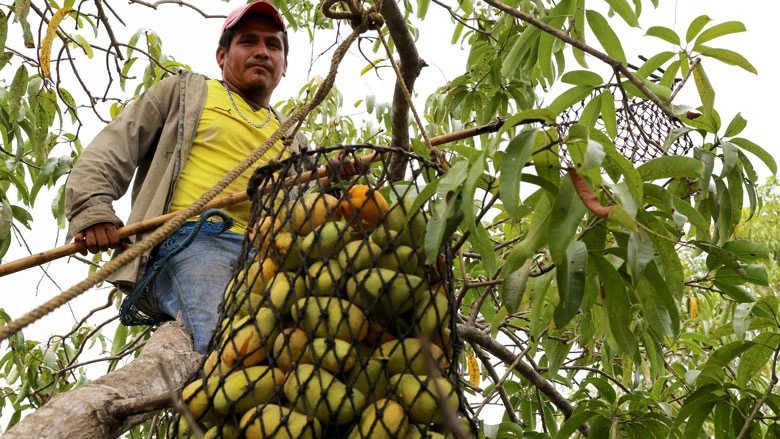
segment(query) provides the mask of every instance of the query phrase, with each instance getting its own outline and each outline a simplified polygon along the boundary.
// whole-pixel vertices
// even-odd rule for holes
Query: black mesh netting
[[[219,325],[200,373],[183,389],[182,399],[207,438],[338,438],[407,439],[451,435],[453,421],[465,427],[459,431],[471,431],[471,423],[459,379],[461,346],[456,336],[449,247],[427,260],[423,246],[429,203],[418,206],[413,202],[426,183],[441,174],[435,166],[415,155],[385,148],[362,145],[317,150],[258,168],[251,182],[252,216],[234,278],[226,290]],[[390,152],[407,155],[408,165],[404,181],[389,184],[386,173]],[[191,437],[190,423],[184,415],[171,418],[171,437]],[[319,170],[310,171],[312,160]]]
[[[578,122],[588,104],[594,98],[601,95],[605,91],[610,91],[614,97],[617,134],[614,139],[614,145],[620,153],[634,163],[643,163],[663,155],[685,155],[693,146],[692,140],[686,135],[679,136],[675,141],[665,146],[666,139],[673,129],[683,127],[682,121],[671,120],[651,101],[638,98],[631,98],[621,99],[622,93],[617,84],[603,89],[598,89],[588,98],[560,114],[554,126],[558,132],[559,138],[564,139],[570,127]],[[607,132],[603,121],[600,117],[594,122],[599,130]],[[564,149],[562,153],[567,154]]]

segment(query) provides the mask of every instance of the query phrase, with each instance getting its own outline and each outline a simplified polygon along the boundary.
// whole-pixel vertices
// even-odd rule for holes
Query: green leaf
[[[641,175],[631,162],[616,149],[614,143],[602,132],[594,128],[590,132],[591,139],[599,142],[602,146],[608,160],[615,164],[623,176],[632,197],[636,202],[640,202],[643,198],[643,187]]]
[[[675,52],[667,51],[655,55],[647,60],[641,67],[637,70],[636,75],[641,78],[646,78],[652,74],[654,74],[658,68],[659,68],[668,61],[675,55]]]
[[[418,3],[417,17],[420,19],[424,19],[427,13],[428,8],[430,4],[430,0],[419,0]]]
[[[639,231],[631,233],[629,237],[627,249],[627,261],[633,278],[635,283],[641,278],[648,263],[653,259],[654,255],[655,249],[648,235],[643,229]]]
[[[693,75],[702,104],[703,108],[703,117],[707,118],[712,114],[715,98],[715,91],[707,76],[701,63],[698,63],[693,70]]]
[[[11,206],[9,202],[3,197],[0,201],[0,238],[4,238],[9,235],[13,218],[13,211]]]
[[[555,79],[554,67],[552,59],[554,42],[556,41],[556,37],[553,35],[545,32],[541,35],[539,40],[537,64],[538,65],[542,76],[548,80],[551,84]]]
[[[737,135],[743,131],[747,124],[747,120],[744,119],[741,115],[741,113],[737,113],[728,126],[724,135],[726,137],[732,137]]]
[[[651,36],[659,38],[669,43],[679,46],[681,43],[680,38],[675,31],[666,27],[660,26],[652,26],[646,31],[646,36]]]
[[[652,303],[656,306],[655,311],[664,327],[664,330],[657,331],[658,336],[666,334],[666,329],[671,330],[671,337],[676,337],[679,333],[681,321],[678,308],[678,303],[671,291],[667,282],[661,274],[657,265],[654,261],[651,261],[645,269],[643,281],[647,280],[647,285],[651,287],[650,291],[652,295]],[[669,328],[665,326],[666,321],[664,316],[668,316]],[[646,300],[645,303],[651,303]]]
[[[574,85],[578,85],[596,87],[603,84],[603,78],[598,74],[594,72],[586,70],[576,70],[567,72],[560,78],[562,82]]]
[[[614,97],[609,89],[606,89],[601,96],[601,113],[603,122],[608,135],[614,140],[617,135],[617,122],[615,105],[614,101]]]
[[[588,86],[576,86],[562,93],[549,105],[548,110],[552,112],[552,114],[558,115],[575,104],[580,102],[591,93],[594,87]]]
[[[503,60],[500,74],[504,77],[514,77],[520,69],[524,54],[528,51],[530,47],[540,36],[541,31],[534,27],[530,27],[524,30],[520,37],[516,38],[509,52]]]
[[[13,217],[20,223],[24,225],[27,229],[31,229],[30,223],[33,219],[32,215],[28,211],[23,208],[18,206],[12,205],[11,208],[13,213]]]
[[[550,221],[547,240],[549,244],[550,255],[556,264],[562,263],[566,256],[567,249],[575,235],[587,211],[587,209],[575,191],[570,175],[567,174],[560,185],[558,193],[552,208],[552,214]]]
[[[769,281],[767,272],[763,265],[757,264],[748,264],[737,270],[724,266],[718,269],[715,275],[715,279],[719,282],[737,286],[748,282],[763,286],[769,286]]]
[[[508,275],[502,283],[501,296],[502,303],[509,313],[513,313],[517,311],[527,287],[530,273],[532,259],[529,258],[521,267]]]
[[[765,332],[757,335],[753,340],[755,344],[741,354],[737,368],[737,385],[743,387],[747,385],[749,381],[755,378],[761,379],[759,374],[768,364],[776,346],[780,343],[780,334],[772,332]]]
[[[642,278],[638,283],[636,290],[642,304],[642,313],[650,328],[659,337],[673,337],[675,333],[672,318],[669,314],[668,310],[662,302],[656,300],[656,289],[647,278]]]
[[[536,139],[537,129],[523,131],[513,138],[508,145],[502,161],[499,185],[499,194],[505,209],[513,218],[518,219],[518,211],[520,203],[519,191],[522,170],[530,159]]]
[[[714,286],[724,294],[738,303],[750,303],[754,302],[758,299],[755,294],[743,286],[739,285],[734,285],[722,282],[716,279],[712,282]]]
[[[464,220],[470,233],[468,240],[482,257],[483,261],[483,265],[486,273],[495,273],[497,265],[496,253],[493,248],[489,235],[482,224],[477,220],[474,208],[474,202],[476,190],[484,169],[484,154],[475,154],[470,161],[471,166],[469,170],[468,175],[463,186],[463,208]]]
[[[547,232],[548,226],[552,212],[552,207],[549,199],[546,195],[542,195],[537,203],[534,207],[534,211],[528,231],[523,240],[519,242],[506,258],[506,262],[503,268],[504,273],[510,274],[519,268],[547,242]]]
[[[8,32],[8,24],[7,19],[4,13],[0,10],[0,53],[4,53]]]
[[[583,300],[586,282],[588,252],[585,243],[578,241],[570,241],[566,250],[565,257],[561,263],[556,264],[557,268],[556,272],[559,296],[560,300],[554,311],[554,321],[557,328],[564,328],[578,312],[581,306]]]
[[[706,42],[725,35],[736,33],[745,32],[746,30],[744,24],[738,21],[730,21],[715,25],[701,33],[695,41],[694,48]]]
[[[606,0],[607,2],[617,14],[621,16],[628,25],[632,27],[639,27],[637,16],[634,10],[626,0]]]
[[[699,33],[702,29],[711,19],[705,15],[701,15],[695,19],[691,22],[686,33],[686,42],[691,42]]]
[[[689,222],[698,229],[708,231],[710,225],[708,221],[687,201],[674,196],[663,187],[650,183],[644,183],[644,200],[654,205],[671,213],[675,210],[687,217]]]
[[[756,68],[742,55],[736,52],[727,49],[715,48],[710,48],[705,46],[701,46],[696,49],[703,55],[718,60],[726,64],[740,67],[749,72],[754,74],[758,74]]]
[[[608,321],[610,334],[616,341],[622,352],[630,356],[636,351],[636,340],[630,328],[631,316],[631,309],[625,285],[619,274],[612,264],[601,256],[592,254],[591,258],[598,270],[602,293],[602,301],[605,306],[605,314]]]
[[[620,40],[605,18],[600,14],[593,10],[587,10],[586,15],[588,23],[591,29],[608,55],[626,65],[626,58]]]
[[[752,242],[744,240],[734,240],[728,242],[723,245],[723,250],[730,252],[737,258],[742,261],[748,263],[754,263],[760,260],[769,260],[771,255],[769,248],[765,244]]]
[[[564,439],[571,437],[581,425],[591,420],[594,416],[599,416],[598,412],[587,409],[581,409],[586,405],[582,404],[581,405],[577,405],[573,413],[561,426],[557,438]]]
[[[12,81],[8,98],[8,111],[11,121],[14,122],[19,119],[19,113],[22,103],[22,99],[26,90],[28,82],[28,71],[23,63],[17,70]]]
[[[764,163],[774,175],[777,173],[777,165],[775,160],[771,154],[756,144],[749,140],[742,138],[732,138],[729,142],[738,146],[744,150],[754,155],[764,162]]]
[[[637,169],[643,181],[653,181],[666,178],[696,178],[700,176],[703,171],[703,166],[701,161],[693,158],[682,156],[661,156],[645,163],[639,166]]]
[[[659,268],[663,273],[666,285],[674,295],[677,300],[680,300],[683,292],[684,282],[684,274],[681,261],[675,247],[676,236],[670,236],[670,232],[664,223],[654,215],[639,209],[637,213],[637,221],[649,228],[648,234],[658,252],[658,258],[662,264]]]

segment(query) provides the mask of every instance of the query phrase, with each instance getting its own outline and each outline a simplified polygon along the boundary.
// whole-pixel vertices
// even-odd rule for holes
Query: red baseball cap
[[[274,4],[267,0],[255,0],[234,10],[229,14],[222,28],[222,34],[226,30],[236,25],[245,14],[257,14],[267,16],[271,18],[281,27],[282,31],[286,32],[286,27],[279,11]]]

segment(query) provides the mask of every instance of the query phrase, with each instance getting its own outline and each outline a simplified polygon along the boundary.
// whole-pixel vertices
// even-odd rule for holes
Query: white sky
[[[738,110],[749,122],[742,136],[751,139],[777,156],[780,151],[776,141],[776,104],[780,99],[776,78],[779,67],[774,48],[774,32],[780,12],[780,2],[773,0],[743,0],[738,6],[731,0],[661,0],[662,6],[657,12],[646,7],[640,20],[644,29],[656,24],[671,27],[684,36],[688,23],[698,15],[707,14],[717,23],[732,20],[742,21],[748,29],[747,33],[727,36],[710,43],[713,47],[722,47],[740,52],[757,68],[759,75],[755,76],[738,68],[707,60],[703,63],[717,91],[716,107],[721,113],[724,128]],[[129,8],[140,13],[125,16],[128,27],[114,28],[123,42],[140,27],[157,30],[163,41],[163,50],[200,72],[218,78],[220,73],[213,59],[222,19],[204,20],[192,10],[164,3],[157,12],[140,7]],[[62,259],[49,264],[48,271],[57,284],[44,277],[40,267],[0,278],[1,306],[15,319],[86,277],[88,268],[79,261]],[[419,53],[430,66],[423,70],[416,87],[421,97],[464,72],[465,56],[449,45],[451,33],[444,10],[431,3],[426,23],[420,27]],[[361,55],[353,48],[341,69],[336,85],[345,95],[343,112],[352,113],[352,103],[371,94],[377,95],[377,102],[390,102],[394,77],[389,69],[382,69],[383,83],[372,72],[360,77],[359,72],[366,64]],[[305,33],[292,36],[288,73],[274,97],[273,102],[297,95],[298,89],[307,81],[311,54],[317,55],[333,44],[333,36],[318,37],[312,50]],[[87,310],[105,302],[107,289],[88,292],[71,303],[72,310],[64,307],[25,330],[26,337],[44,341],[51,333],[64,334]],[[63,244],[64,230],[58,233],[48,208],[55,193],[41,193],[33,213],[35,219],[33,231],[24,230],[24,236],[35,253]],[[623,30],[617,28],[629,61],[639,65],[638,54],[653,54],[671,48],[660,40],[648,37],[642,38],[644,30]],[[234,0],[229,3],[197,0],[193,4],[213,14],[225,14],[243,2]],[[692,80],[686,92],[676,99],[677,103],[699,104]],[[13,244],[3,262],[14,260],[29,255],[25,249]],[[331,51],[315,64],[313,72],[326,75]],[[105,60],[99,56],[91,62],[97,70],[96,81],[103,71]],[[113,315],[110,311],[90,320],[95,325]],[[755,161],[756,170],[763,176],[770,174],[764,166]],[[120,2],[111,2],[119,12],[130,7]],[[128,211],[124,201],[117,207],[120,212]],[[95,128],[90,126],[82,131],[83,136]],[[83,72],[88,70],[90,63],[85,61]],[[421,112],[423,100],[418,98]],[[32,49],[27,55],[36,56]],[[591,60],[592,67],[599,61]]]

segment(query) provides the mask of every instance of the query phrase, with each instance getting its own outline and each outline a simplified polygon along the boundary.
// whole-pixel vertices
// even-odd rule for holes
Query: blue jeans
[[[242,247],[243,235],[227,231],[217,236],[198,235],[189,246],[174,256],[164,265],[150,287],[150,304],[161,312],[173,318],[181,311],[183,323],[193,333],[195,349],[199,352],[205,354],[212,336],[217,328],[219,308],[224,296],[224,291],[232,276],[234,268]]]

